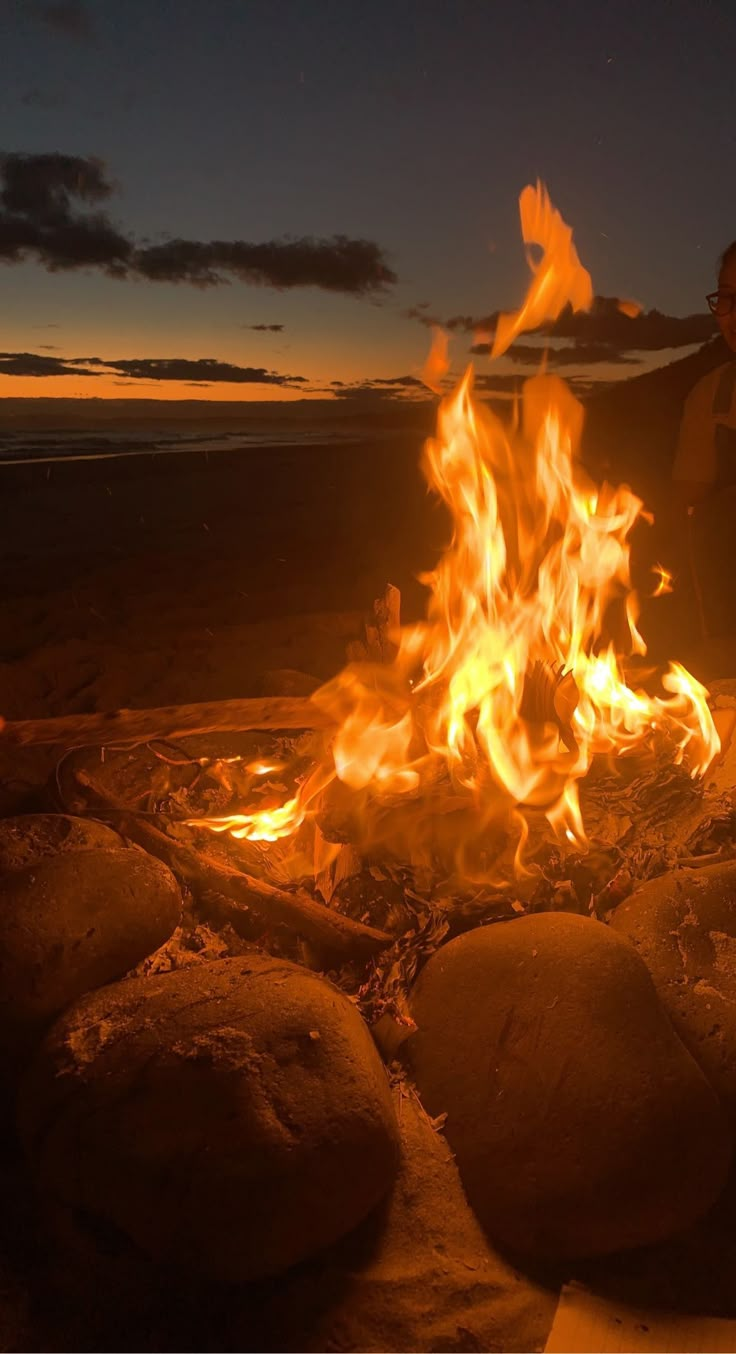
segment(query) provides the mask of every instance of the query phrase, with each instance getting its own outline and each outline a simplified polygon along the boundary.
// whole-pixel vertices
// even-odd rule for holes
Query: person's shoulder
[[[711,408],[716,393],[725,375],[730,372],[734,364],[732,360],[723,363],[712,369],[696,381],[687,394],[685,401],[685,407],[690,409],[697,408]]]
[[[724,372],[731,370],[733,362],[721,362],[719,367],[714,367],[703,376],[695,381],[695,385],[691,387],[686,399],[712,399],[714,394],[720,385]]]

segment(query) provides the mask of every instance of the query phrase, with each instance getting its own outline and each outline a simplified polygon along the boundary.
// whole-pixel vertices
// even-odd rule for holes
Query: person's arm
[[[709,482],[697,479],[673,479],[671,493],[672,514],[675,520],[680,521],[687,514],[689,509],[695,507],[707,497],[712,486]]]
[[[687,596],[695,581],[692,576],[691,516],[694,509],[707,498],[712,489],[716,469],[712,422],[712,397],[708,382],[699,381],[686,400],[680,425],[665,522],[666,562],[679,582],[678,591],[681,596]]]
[[[708,495],[715,480],[716,468],[713,428],[711,382],[706,379],[697,383],[686,400],[680,426],[672,474],[672,504],[675,516],[681,518],[689,508],[694,507]]]

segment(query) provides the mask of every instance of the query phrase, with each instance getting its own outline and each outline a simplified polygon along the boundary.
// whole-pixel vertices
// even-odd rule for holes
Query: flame
[[[642,501],[627,487],[596,486],[585,474],[578,457],[584,410],[559,377],[538,374],[524,384],[519,418],[510,427],[473,399],[471,368],[440,406],[436,436],[425,445],[422,466],[430,487],[447,504],[453,537],[433,572],[422,577],[430,592],[425,622],[401,630],[390,662],[351,664],[312,697],[337,726],[307,777],[287,798],[207,825],[266,843],[297,833],[336,796],[347,797],[357,844],[381,842],[414,858],[452,840],[458,867],[470,873],[471,844],[479,860],[499,822],[517,824],[517,871],[532,812],[542,812],[563,839],[581,846],[586,841],[578,788],[596,755],[628,753],[655,738],[667,740],[675,762],[686,761],[694,777],[704,773],[720,747],[704,688],[680,665],[672,662],[656,695],[627,685],[627,662],[647,650],[637,627],[638,608],[630,577],[630,532],[642,514]],[[540,185],[524,189],[520,201],[523,236],[543,249],[525,301],[518,313],[500,317],[493,352],[502,352],[517,334],[554,318],[564,306],[585,307],[593,300],[590,277],[579,261],[570,230]],[[672,578],[658,565],[659,593],[667,591]]]
[[[656,597],[673,593],[673,575],[665,567],[658,563],[653,567],[652,572],[657,576],[657,584],[654,592],[651,596]]]
[[[568,303],[575,310],[587,310],[593,301],[593,289],[590,274],[581,266],[572,238],[572,231],[552,205],[545,187],[538,182],[535,188],[529,184],[522,192],[519,200],[522,235],[526,245],[538,245],[542,250],[542,259],[536,263],[528,250],[527,256],[533,279],[525,300],[518,312],[500,315],[497,325],[491,356],[496,357],[504,353],[521,332],[535,329],[546,322],[556,319]]]
[[[441,393],[443,379],[449,369],[449,341],[447,333],[439,325],[433,326],[431,348],[419,377],[427,387],[435,393]]]

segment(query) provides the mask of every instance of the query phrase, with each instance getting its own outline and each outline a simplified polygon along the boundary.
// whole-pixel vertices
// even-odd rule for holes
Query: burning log
[[[108,712],[63,716],[38,720],[0,721],[0,738],[15,746],[40,745],[92,746],[133,744],[161,739],[176,739],[190,735],[258,730],[299,730],[329,728],[333,724],[329,714],[307,697],[261,697],[236,700],[163,707],[148,710],[124,709]]]
[[[364,622],[364,639],[352,642],[348,647],[347,654],[349,661],[356,662],[370,661],[378,663],[389,663],[394,661],[398,652],[398,645],[397,641],[400,630],[401,594],[398,588],[388,582],[382,596],[374,600],[371,617]]]
[[[320,903],[301,890],[289,892],[213,859],[174,839],[139,815],[110,799],[87,773],[80,770],[75,773],[75,780],[89,808],[113,820],[119,832],[168,865],[175,875],[198,892],[218,893],[232,905],[227,918],[237,931],[244,911],[248,910],[266,926],[281,923],[316,945],[336,962],[364,961],[392,943],[394,938],[386,932],[359,922]]]

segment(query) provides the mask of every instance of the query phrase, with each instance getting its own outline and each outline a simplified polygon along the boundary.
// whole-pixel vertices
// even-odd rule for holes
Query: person
[[[675,561],[684,588],[683,602],[689,593],[693,625],[703,639],[736,631],[736,596],[732,588],[736,555],[736,239],[721,255],[716,290],[706,297],[726,346],[727,359],[696,382],[684,403],[672,474],[673,539],[677,557]]]
[[[689,508],[700,502],[713,490],[736,485],[736,363],[733,359],[736,355],[736,239],[723,252],[719,268],[717,289],[706,298],[732,357],[701,378],[691,390],[684,407],[673,471],[678,498]]]

